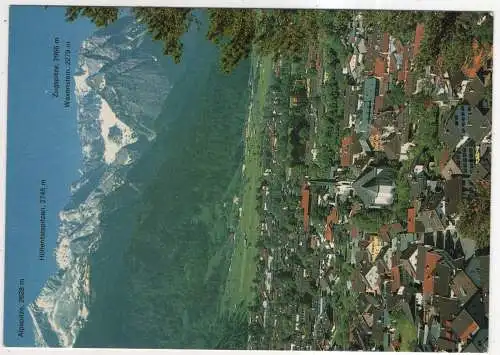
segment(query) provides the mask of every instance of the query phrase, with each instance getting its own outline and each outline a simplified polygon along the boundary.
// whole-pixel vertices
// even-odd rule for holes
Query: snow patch
[[[120,121],[112,110],[107,101],[101,98],[101,106],[99,119],[101,127],[101,135],[104,141],[104,159],[107,164],[111,164],[115,159],[117,154],[121,148],[129,144],[135,143],[137,140],[132,130],[127,125]],[[122,139],[119,143],[113,140],[109,136],[109,131],[114,126],[118,127],[122,133]]]

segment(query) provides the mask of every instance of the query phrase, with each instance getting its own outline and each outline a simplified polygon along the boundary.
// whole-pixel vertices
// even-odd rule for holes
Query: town
[[[453,68],[443,66],[443,57],[433,58],[433,65],[421,65],[419,58],[430,55],[423,43],[425,36],[435,30],[419,22],[405,39],[401,34],[380,31],[369,24],[366,13],[352,13],[342,38],[321,38],[307,47],[307,55],[294,59],[283,57],[259,59],[259,83],[268,82],[259,122],[248,122],[247,130],[246,172],[258,156],[260,167],[255,199],[259,222],[256,241],[246,235],[235,241],[255,250],[254,298],[250,307],[248,349],[485,352],[488,347],[489,244],[492,101],[492,47],[474,40],[467,49],[469,61]]]

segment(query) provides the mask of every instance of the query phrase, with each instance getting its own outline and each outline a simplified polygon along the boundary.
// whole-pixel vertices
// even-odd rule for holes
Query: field
[[[255,247],[259,231],[259,215],[256,197],[263,171],[261,163],[261,140],[260,131],[264,108],[266,95],[272,75],[272,62],[270,58],[254,59],[253,66],[254,78],[258,78],[252,100],[253,100],[246,127],[243,182],[240,204],[242,211],[240,222],[236,231],[234,251],[223,300],[225,306],[233,307],[242,303],[247,304],[251,299],[251,289],[256,270],[254,257],[257,251]]]

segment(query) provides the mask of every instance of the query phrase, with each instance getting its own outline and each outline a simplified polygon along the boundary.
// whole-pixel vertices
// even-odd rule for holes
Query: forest
[[[103,242],[93,259],[92,287],[93,297],[88,323],[77,339],[76,347],[183,348],[220,348],[229,349],[246,348],[247,318],[245,309],[221,309],[220,301],[232,251],[229,236],[233,216],[230,203],[234,192],[228,190],[235,175],[240,170],[243,150],[243,129],[249,101],[248,83],[250,68],[248,61],[241,63],[230,76],[222,74],[218,68],[216,47],[200,44],[198,48],[199,61],[204,61],[193,66],[166,99],[161,115],[156,120],[157,139],[151,148],[130,172],[126,179],[143,188],[140,198],[132,199],[136,194],[126,185],[106,200],[102,221],[104,228]]]

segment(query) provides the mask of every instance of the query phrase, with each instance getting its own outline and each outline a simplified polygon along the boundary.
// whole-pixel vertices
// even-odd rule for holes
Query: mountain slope
[[[29,312],[34,324],[36,345],[71,346],[87,317],[91,293],[89,256],[97,250],[102,237],[101,226],[102,202],[115,190],[126,183],[126,174],[154,138],[154,120],[161,110],[162,103],[175,84],[175,75],[169,75],[174,65],[159,55],[161,46],[152,42],[141,25],[134,23],[132,17],[124,17],[107,29],[98,31],[81,44],[78,64],[79,69],[75,77],[75,93],[78,110],[77,120],[83,155],[83,165],[80,179],[72,185],[72,198],[60,215],[60,223],[55,254],[59,271],[49,279],[34,303],[30,305]],[[138,92],[146,92],[148,99],[143,95],[134,95],[130,87],[136,88]]]

